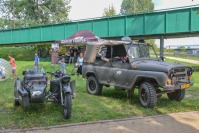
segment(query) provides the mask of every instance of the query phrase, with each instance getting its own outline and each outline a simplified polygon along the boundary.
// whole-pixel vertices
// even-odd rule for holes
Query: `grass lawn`
[[[194,66],[192,67],[198,66],[199,66],[199,65],[186,62],[174,60],[166,58],[166,62],[176,62],[189,66]]]
[[[32,104],[28,108],[16,107],[13,106],[13,102],[14,80],[8,79],[6,81],[0,82],[0,129],[13,128],[26,128],[44,126],[57,125],[69,123],[91,121],[103,120],[119,118],[138,116],[143,116],[181,112],[199,110],[199,84],[198,80],[190,89],[187,89],[185,99],[181,102],[170,101],[165,95],[158,99],[157,106],[153,109],[149,109],[141,107],[138,98],[138,92],[136,89],[134,98],[126,98],[126,91],[117,91],[110,87],[111,88],[104,87],[103,91],[101,96],[95,96],[91,95],[86,92],[85,80],[80,77],[78,79],[75,75],[73,78],[76,79],[76,97],[73,101],[73,105],[72,116],[70,120],[65,120],[62,115],[62,107],[58,104],[54,103]],[[17,75],[22,78],[22,71],[28,66],[33,64],[33,62],[29,62],[17,61]],[[42,62],[41,64],[45,69],[47,71],[54,71],[59,69],[59,66],[51,66],[51,64],[46,62]],[[193,79],[199,79],[199,72],[194,72]],[[73,66],[67,66],[67,73],[71,72]]]
[[[169,56],[167,57],[171,56],[169,57],[174,57],[186,59],[196,60],[199,61],[199,57],[194,56],[190,56],[180,55],[165,55],[166,57]]]

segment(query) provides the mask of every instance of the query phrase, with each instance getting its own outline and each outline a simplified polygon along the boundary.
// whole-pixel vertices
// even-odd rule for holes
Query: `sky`
[[[69,14],[69,19],[72,20],[76,20],[92,18],[101,17],[103,16],[104,8],[106,8],[110,5],[113,5],[115,8],[118,15],[120,12],[120,8],[122,1],[123,0],[71,0],[70,5],[72,6],[71,10]],[[157,0],[152,0],[155,6],[155,10],[159,10],[163,9],[174,8],[178,7],[195,5],[199,4],[199,0]],[[193,37],[195,38],[190,37],[189,38],[177,39],[165,39],[165,46],[172,45],[180,45],[195,44],[199,44],[199,37]],[[159,40],[156,40],[156,44],[160,45],[159,44]]]

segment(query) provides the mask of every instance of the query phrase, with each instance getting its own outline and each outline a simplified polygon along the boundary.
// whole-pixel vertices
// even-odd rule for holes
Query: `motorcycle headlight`
[[[70,77],[68,76],[64,76],[64,78],[63,76],[61,80],[62,84],[66,84],[70,82]]]

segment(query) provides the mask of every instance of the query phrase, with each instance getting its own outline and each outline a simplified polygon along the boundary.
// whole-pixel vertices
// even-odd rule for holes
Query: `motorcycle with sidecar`
[[[72,109],[72,99],[75,89],[75,80],[71,81],[71,77],[62,73],[59,71],[52,72],[48,72],[51,76],[51,78],[54,77],[54,79],[50,81],[50,88],[48,92],[47,89],[47,85],[48,79],[44,70],[41,66],[36,68],[34,67],[30,67],[23,71],[23,76],[24,76],[22,80],[19,79],[21,78],[16,78],[14,85],[14,105],[17,106],[21,105],[24,107],[26,107],[30,105],[30,103],[37,103],[52,102],[56,102],[62,105],[63,107],[63,112],[64,118],[68,119],[71,117]]]

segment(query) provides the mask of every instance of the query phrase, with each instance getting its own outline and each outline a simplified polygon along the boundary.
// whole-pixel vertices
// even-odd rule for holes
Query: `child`
[[[57,63],[60,63],[60,71],[64,74],[66,74],[66,66],[65,59],[63,57],[62,60],[61,60]]]
[[[16,77],[16,64],[15,60],[12,56],[11,54],[7,57],[9,57],[11,66],[12,68],[12,76],[13,78]]]
[[[39,61],[39,57],[37,53],[35,53],[34,61],[34,65],[38,67]]]

